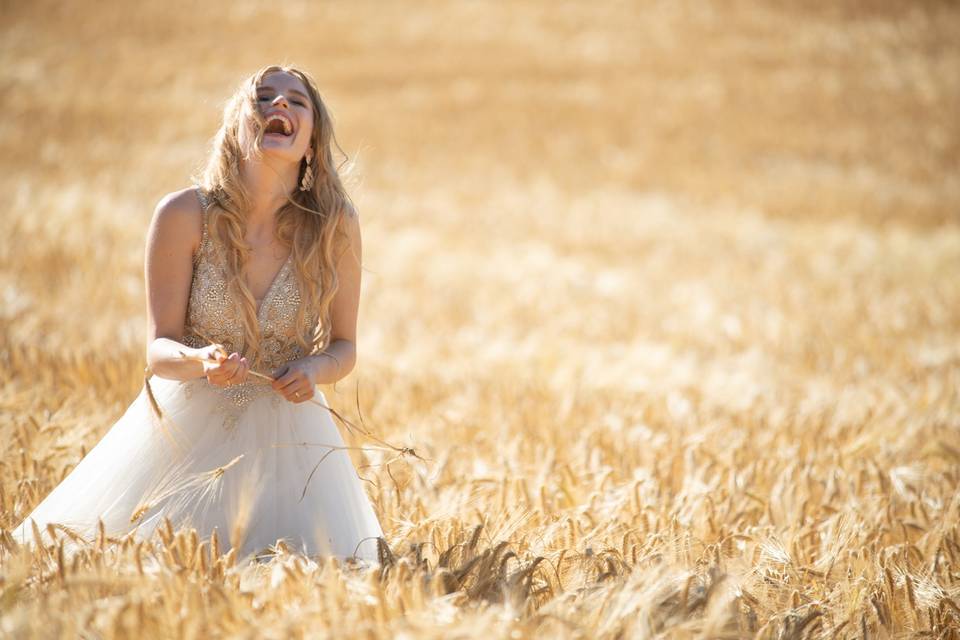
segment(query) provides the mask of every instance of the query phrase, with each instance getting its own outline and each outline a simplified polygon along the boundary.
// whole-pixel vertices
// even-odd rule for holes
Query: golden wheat
[[[15,3],[5,7],[0,32],[4,114],[0,131],[0,437],[0,628],[10,637],[380,637],[960,638],[960,118],[960,9],[951,2],[723,3],[362,2],[121,3]],[[143,246],[151,209],[163,194],[185,186],[216,126],[220,103],[243,74],[275,60],[301,64],[317,77],[357,171],[350,186],[361,212],[365,260],[356,370],[325,392],[386,532],[376,571],[294,553],[280,541],[246,566],[223,546],[242,542],[253,504],[239,504],[237,526],[209,537],[166,520],[149,540],[110,536],[101,524],[89,539],[63,525],[32,530],[35,548],[20,547],[9,532],[88,452],[141,389],[144,360]],[[213,500],[225,467],[160,485],[132,518],[142,517],[159,495]]]

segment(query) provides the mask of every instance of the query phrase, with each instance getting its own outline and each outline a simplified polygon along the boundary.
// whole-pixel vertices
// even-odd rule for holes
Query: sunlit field
[[[5,3],[0,20],[0,536],[0,634],[5,637],[710,638],[960,638],[960,6],[951,2],[750,2],[719,3],[235,2],[133,4],[122,2]],[[340,426],[386,534],[381,568],[363,573],[279,549],[273,560],[245,565],[190,530],[167,529],[149,543],[101,535],[70,557],[61,542],[36,550],[17,548],[10,531],[93,447],[141,390],[145,361],[144,242],[149,218],[162,195],[189,185],[219,121],[221,104],[244,75],[275,61],[301,65],[317,78],[350,161],[347,185],[360,210],[364,260],[357,368],[323,393],[347,423]]]

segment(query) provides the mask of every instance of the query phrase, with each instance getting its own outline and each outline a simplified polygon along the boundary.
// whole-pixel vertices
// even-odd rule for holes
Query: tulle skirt
[[[271,390],[263,390],[229,421],[224,419],[224,393],[203,378],[182,382],[153,376],[149,382],[165,419],[157,419],[145,388],[99,442],[12,532],[14,539],[27,545],[33,542],[32,520],[38,525],[45,540],[47,523],[60,524],[91,540],[101,519],[107,536],[121,536],[132,532],[137,539],[148,539],[166,516],[175,527],[195,527],[203,540],[215,530],[222,550],[236,549],[237,559],[249,559],[268,550],[281,539],[291,548],[313,557],[334,556],[376,566],[378,557],[377,539],[384,533],[329,410],[311,402],[292,404]],[[313,399],[328,404],[318,388]]]

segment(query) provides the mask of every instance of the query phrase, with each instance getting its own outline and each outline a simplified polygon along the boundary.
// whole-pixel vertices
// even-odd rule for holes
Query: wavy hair
[[[298,187],[308,164],[302,159],[296,187],[276,214],[276,237],[291,248],[301,302],[297,315],[297,341],[307,354],[317,353],[329,346],[331,333],[330,304],[339,284],[335,267],[337,247],[345,236],[341,223],[344,217],[357,215],[356,209],[343,186],[339,172],[340,166],[334,164],[332,145],[347,159],[334,134],[332,120],[313,79],[308,73],[290,66],[270,65],[262,68],[243,80],[225,104],[221,124],[213,139],[205,164],[192,180],[210,196],[209,230],[224,248],[227,286],[234,299],[240,301],[240,314],[246,346],[244,351],[255,368],[262,358],[256,302],[242,275],[252,247],[245,241],[246,215],[251,200],[240,179],[240,165],[245,158],[262,157],[262,144],[266,123],[257,104],[257,89],[266,74],[279,71],[289,73],[302,81],[312,102],[314,120],[310,145],[313,150],[313,186],[305,192]],[[244,127],[251,142],[250,155],[245,156],[239,141],[240,127]]]

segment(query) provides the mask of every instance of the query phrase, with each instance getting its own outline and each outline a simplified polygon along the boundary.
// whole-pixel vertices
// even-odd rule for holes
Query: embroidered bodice
[[[251,356],[244,351],[245,343],[238,305],[230,295],[226,280],[224,248],[208,230],[209,197],[198,187],[197,193],[203,209],[203,229],[201,243],[194,257],[194,268],[182,342],[188,346],[198,348],[206,346],[212,341],[223,345],[229,351]],[[285,363],[307,355],[296,339],[297,326],[296,317],[301,298],[293,267],[291,253],[276,275],[260,303],[257,315],[260,332],[260,343],[263,356],[256,371],[270,376]],[[249,375],[245,383],[226,387],[212,387],[222,394],[226,427],[231,427],[249,402],[262,395],[271,394],[282,400],[266,380]],[[210,384],[204,377],[187,382],[186,389],[189,395],[193,383]],[[308,326],[314,326],[318,318],[315,313]]]

